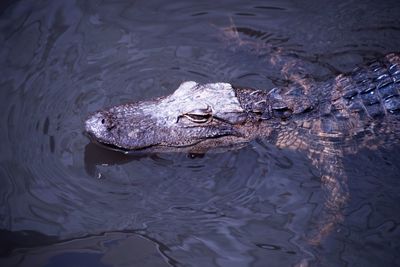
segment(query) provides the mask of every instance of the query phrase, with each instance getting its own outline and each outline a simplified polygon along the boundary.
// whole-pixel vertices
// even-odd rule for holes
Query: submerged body
[[[280,146],[285,146],[282,139],[285,136],[291,136],[292,141],[296,140],[294,133],[312,136],[313,142],[318,141],[318,137],[328,136],[346,139],[364,132],[372,132],[379,123],[384,131],[396,131],[389,126],[399,121],[400,101],[400,55],[390,54],[381,60],[356,70],[348,75],[340,75],[333,80],[321,83],[312,83],[306,86],[302,85],[265,91],[235,87],[227,83],[199,84],[192,81],[183,83],[172,95],[154,100],[116,106],[93,114],[85,123],[86,132],[97,142],[113,149],[124,151],[187,151],[200,152],[216,147],[232,145],[249,141],[257,137],[265,137]],[[286,146],[289,146],[290,140],[286,139]]]

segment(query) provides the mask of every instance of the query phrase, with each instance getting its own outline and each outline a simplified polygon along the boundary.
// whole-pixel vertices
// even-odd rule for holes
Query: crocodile
[[[228,83],[215,83],[201,84],[191,81],[182,83],[176,91],[168,96],[148,101],[124,104],[99,111],[89,116],[85,123],[85,129],[91,139],[97,143],[108,148],[126,153],[142,151],[150,152],[183,151],[202,153],[210,149],[240,147],[257,138],[263,138],[269,143],[283,149],[291,149],[304,153],[319,172],[322,188],[326,194],[324,207],[311,232],[306,238],[312,244],[319,244],[344,218],[343,211],[349,198],[349,193],[343,159],[346,153],[356,153],[363,147],[372,149],[398,142],[400,125],[400,53],[392,53],[359,67],[348,73],[339,75],[327,81],[315,82],[298,82],[285,87],[277,88],[268,91],[234,86]]]
[[[312,136],[314,140],[319,136],[329,136],[346,139],[372,131],[371,127],[384,124],[388,126],[398,121],[400,106],[400,55],[393,53],[364,67],[360,67],[347,75],[340,75],[329,81],[300,86],[296,85],[285,88],[275,88],[269,91],[259,90],[234,86],[228,83],[216,83],[200,84],[193,81],[183,82],[173,94],[153,100],[121,105],[94,113],[85,122],[85,130],[93,140],[107,147],[125,152],[136,151],[158,152],[163,151],[205,151],[212,148],[244,143],[258,137],[266,137],[273,143],[284,146],[283,141],[288,146],[291,140],[295,143],[294,130]]]

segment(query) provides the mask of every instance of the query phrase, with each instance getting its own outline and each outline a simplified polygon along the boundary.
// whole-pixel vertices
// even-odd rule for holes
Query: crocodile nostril
[[[102,119],[101,122],[103,125],[105,123],[105,119]]]

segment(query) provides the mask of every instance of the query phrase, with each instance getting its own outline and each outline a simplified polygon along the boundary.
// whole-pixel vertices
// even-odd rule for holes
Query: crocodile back
[[[379,60],[371,63],[364,67],[360,67],[348,74],[343,74],[330,81],[314,84],[310,92],[306,97],[314,108],[298,115],[296,119],[296,124],[302,128],[308,129],[313,135],[342,137],[351,137],[357,135],[362,135],[369,132],[375,135],[379,132],[388,132],[392,133],[397,132],[400,122],[400,54],[390,54]]]
[[[358,69],[347,75],[341,75],[336,78],[334,87],[335,87],[333,98],[336,108],[342,112],[350,114],[353,113],[358,113],[361,119],[374,118],[394,114],[398,114],[400,110],[400,54],[390,54],[385,57],[366,66]]]
[[[235,88],[237,96],[242,107],[248,114],[250,120],[263,122],[266,134],[271,137],[287,135],[289,143],[298,139],[296,135],[307,136],[309,142],[329,141],[331,139],[342,142],[357,141],[356,137],[387,138],[393,139],[400,127],[400,54],[390,54],[363,67],[358,68],[347,74],[342,74],[331,80],[323,82],[306,82],[288,87],[274,89],[268,92],[258,90],[239,88]],[[269,129],[274,129],[271,135]]]
[[[282,95],[286,104],[294,110],[298,109],[299,113],[293,112],[288,124],[281,127],[277,130],[279,147],[301,147],[309,149],[313,144],[321,149],[327,142],[336,147],[349,148],[344,150],[358,150],[354,147],[389,144],[398,139],[400,135],[399,129],[400,125],[400,54],[390,54],[379,60],[371,63],[364,67],[358,68],[350,73],[340,75],[329,81],[312,84],[308,91],[303,93],[303,98],[299,98],[299,94],[295,95],[286,94]],[[297,106],[304,107],[299,110]]]

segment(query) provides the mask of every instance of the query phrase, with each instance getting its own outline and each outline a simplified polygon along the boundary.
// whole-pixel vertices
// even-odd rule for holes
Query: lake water
[[[279,149],[264,140],[255,140],[242,149],[193,157],[178,153],[126,156],[97,147],[83,135],[84,121],[89,114],[101,108],[130,101],[144,100],[172,93],[182,81],[215,82],[219,81],[268,90],[285,83],[299,68],[318,81],[329,79],[369,60],[400,49],[400,4],[399,0],[367,1],[260,1],[39,1],[19,0],[0,3],[0,266],[400,266],[400,147],[398,143],[372,150],[363,149],[342,159],[349,197],[341,212],[343,216],[318,242],[309,242],[323,208],[326,196],[314,166],[301,152]]]

